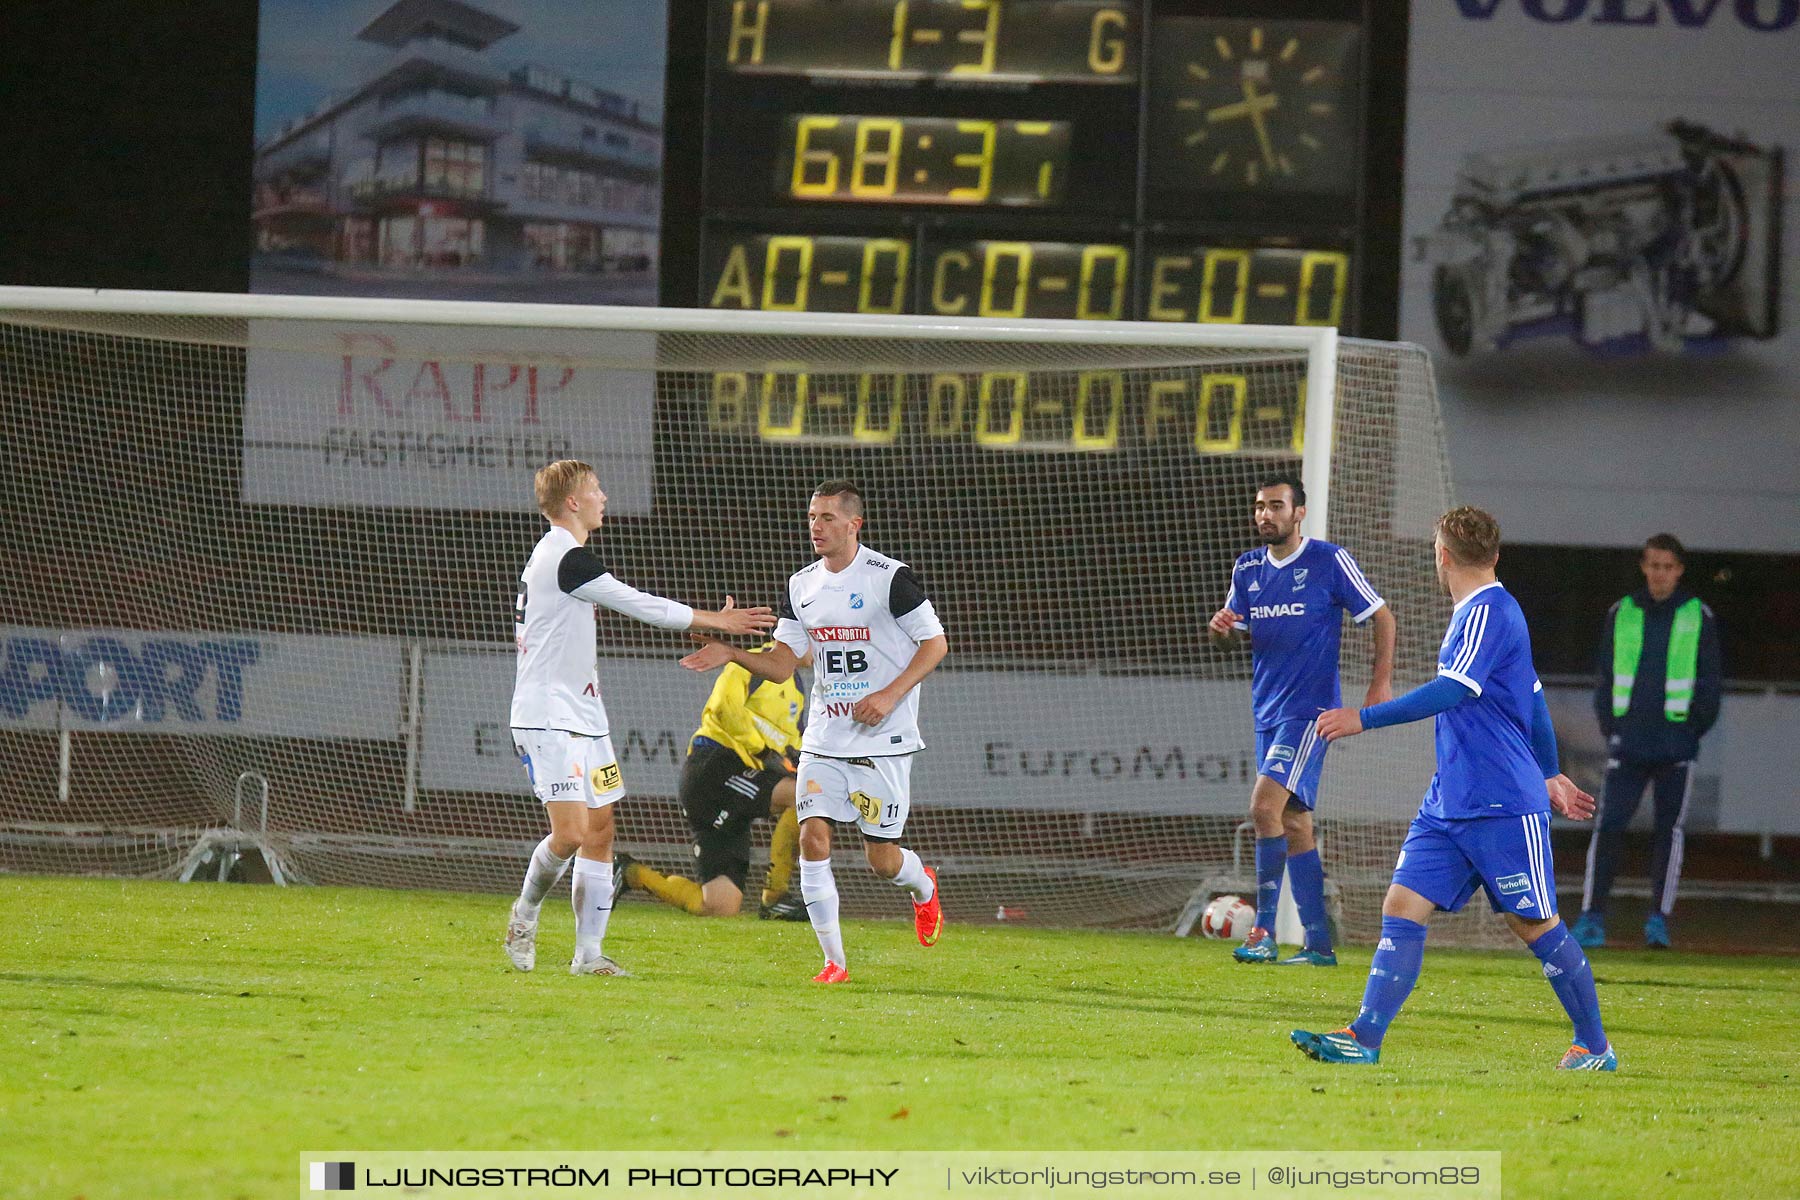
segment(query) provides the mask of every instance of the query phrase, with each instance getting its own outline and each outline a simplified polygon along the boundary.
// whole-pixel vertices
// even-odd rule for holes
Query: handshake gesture
[[[722,609],[717,611],[695,610],[691,629],[726,635],[750,635],[766,633],[773,628],[776,619],[772,609],[766,606],[736,608],[734,596],[728,595]]]

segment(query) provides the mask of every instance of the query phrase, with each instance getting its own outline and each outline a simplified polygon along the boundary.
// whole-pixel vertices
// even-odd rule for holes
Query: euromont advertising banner
[[[974,670],[936,672],[925,686],[920,720],[927,747],[914,761],[914,796],[935,806],[1192,814],[1244,812],[1256,770],[1248,697],[1243,683]],[[428,652],[424,657],[421,786],[431,789],[527,793],[529,788],[506,727],[515,664],[509,647]],[[611,735],[629,791],[645,795],[674,795],[686,749],[714,677],[682,671],[673,661],[602,657],[598,672],[612,725]],[[1355,794],[1365,773],[1374,771],[1379,748],[1346,746],[1333,750],[1337,768],[1327,772],[1327,788]],[[1046,690],[1073,694],[1079,688],[1080,705],[1044,708]],[[1196,727],[1198,712],[1230,714],[1206,729]],[[1416,807],[1416,792],[1376,799]],[[1387,747],[1384,754],[1417,752],[1418,747]],[[1372,798],[1357,796],[1365,812]]]
[[[1792,467],[1800,432],[1799,214],[1795,210],[1793,149],[1800,144],[1800,0],[1415,0],[1412,6],[1401,335],[1433,352],[1459,493],[1495,511],[1511,541],[1631,546],[1664,529],[1701,548],[1782,552],[1800,546],[1800,475]]]

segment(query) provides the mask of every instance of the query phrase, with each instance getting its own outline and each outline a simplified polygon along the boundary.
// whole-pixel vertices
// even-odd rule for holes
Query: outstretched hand
[[[717,632],[736,635],[748,635],[765,633],[773,628],[776,620],[773,610],[767,606],[736,608],[734,597],[728,595],[723,607],[717,615]]]
[[[732,661],[731,648],[714,638],[699,634],[690,634],[691,640],[700,643],[701,648],[691,653],[679,660],[681,666],[694,671],[710,671],[723,666]]]
[[[1563,773],[1545,781],[1551,806],[1559,814],[1571,820],[1584,821],[1592,817],[1597,809],[1595,798],[1578,787]]]

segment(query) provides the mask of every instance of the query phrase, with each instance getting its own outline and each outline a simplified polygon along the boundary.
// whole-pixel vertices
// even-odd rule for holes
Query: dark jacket
[[[1717,722],[1722,688],[1722,662],[1717,621],[1709,607],[1703,606],[1694,695],[1686,722],[1668,721],[1663,710],[1669,644],[1675,611],[1694,594],[1678,586],[1668,599],[1659,603],[1651,600],[1646,587],[1630,593],[1645,614],[1642,652],[1626,713],[1615,720],[1612,703],[1614,625],[1620,602],[1611,607],[1603,627],[1598,656],[1594,705],[1601,731],[1608,737],[1611,756],[1639,761],[1670,762],[1694,759],[1700,738]]]

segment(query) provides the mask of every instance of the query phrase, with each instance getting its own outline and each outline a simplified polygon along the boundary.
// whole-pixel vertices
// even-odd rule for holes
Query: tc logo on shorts
[[[1278,744],[1271,747],[1266,758],[1274,760],[1292,761],[1295,755],[1294,749],[1288,746]]]
[[[1527,875],[1522,873],[1497,878],[1495,882],[1499,893],[1503,895],[1509,895],[1531,891],[1530,881]]]
[[[592,787],[596,793],[604,793],[616,790],[622,786],[622,777],[620,769],[615,762],[593,769],[591,776]]]
[[[861,791],[852,792],[849,798],[863,820],[872,823],[879,823],[883,802],[879,799]]]

